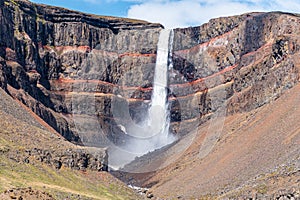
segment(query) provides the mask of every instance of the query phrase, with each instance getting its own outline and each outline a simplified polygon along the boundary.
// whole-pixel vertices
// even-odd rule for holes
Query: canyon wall
[[[28,1],[1,1],[0,20],[1,27],[0,31],[1,81],[1,86],[8,90],[10,94],[24,103],[66,138],[72,142],[83,143],[77,132],[78,128],[70,115],[79,116],[79,121],[83,121],[91,115],[97,115],[104,126],[110,128],[113,121],[110,109],[114,90],[120,86],[130,90],[144,86],[150,86],[152,83],[157,40],[162,26],[158,24],[154,24],[143,21],[110,17],[89,15],[60,8],[34,4]],[[134,74],[126,76],[126,83],[119,82],[120,77],[133,68],[139,70]],[[96,110],[92,110],[87,102],[90,97],[95,103]],[[93,128],[88,125],[90,130],[93,135]],[[74,93],[79,95],[74,98]],[[6,80],[9,86],[7,87]]]
[[[96,146],[112,142],[116,144],[124,142],[127,136],[123,131],[127,124],[137,123],[145,116],[150,102],[158,38],[162,25],[138,20],[90,15],[55,7],[34,4],[24,0],[6,1],[1,0],[0,19],[0,86],[31,109],[67,139],[76,143]],[[238,16],[214,19],[201,26],[174,30],[174,48],[171,56],[173,67],[169,72],[169,98],[171,114],[171,131],[175,134],[183,135],[188,133],[200,124],[207,120],[220,108],[224,107],[227,115],[254,109],[276,99],[286,90],[299,82],[299,50],[300,16],[275,12],[273,13],[251,13]]]
[[[298,83],[299,79],[299,31],[300,19],[298,15],[284,13],[274,12],[272,13],[251,13],[238,16],[222,18],[210,20],[210,22],[201,26],[175,30],[174,52],[173,61],[176,72],[170,80],[170,89],[178,96],[174,100],[180,98],[180,107],[176,106],[172,109],[173,119],[178,119],[191,125],[191,119],[199,123],[208,118],[218,109],[224,107],[226,115],[238,112],[249,111],[277,99],[283,92]]]

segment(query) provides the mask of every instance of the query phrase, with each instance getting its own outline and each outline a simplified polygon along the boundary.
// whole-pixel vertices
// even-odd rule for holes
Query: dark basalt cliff
[[[110,17],[93,16],[60,8],[34,4],[27,1],[17,0],[5,1],[1,0],[0,19],[0,86],[31,109],[71,142],[95,145],[108,138],[115,143],[120,143],[125,136],[116,121],[124,125],[129,118],[138,121],[147,109],[151,95],[159,31],[163,28],[160,24],[154,24],[143,21]],[[227,114],[246,111],[259,107],[279,97],[286,90],[299,82],[299,60],[300,42],[298,36],[300,32],[300,16],[275,12],[273,13],[253,13],[224,18],[214,19],[201,26],[174,30],[174,46],[172,54],[173,69],[169,69],[169,98],[171,111],[172,133],[183,135],[210,118],[211,114],[225,104]],[[121,111],[129,108],[129,114]],[[101,129],[101,134],[94,132]]]
[[[273,13],[252,13],[239,16],[215,19],[202,26],[184,29],[175,29],[174,54],[174,69],[184,77],[186,84],[175,78],[171,80],[170,89],[176,93],[177,99],[180,98],[181,105],[181,120],[187,120],[200,118],[199,123],[219,108],[225,105],[227,114],[252,110],[276,99],[287,89],[292,87],[299,82],[299,38],[298,40],[300,17],[295,15],[275,12]]]
[[[77,114],[76,109],[85,99],[84,93],[76,102],[72,100],[72,92],[81,89],[76,92],[99,93],[97,99],[98,112],[105,117],[109,117],[111,96],[112,91],[122,73],[130,70],[133,66],[137,66],[140,72],[129,78],[128,82],[135,86],[150,85],[154,68],[156,46],[161,25],[148,23],[143,21],[110,17],[102,17],[89,15],[60,8],[33,4],[27,1],[1,1],[0,20],[1,27],[0,31],[1,85],[4,88],[30,108],[66,138],[71,141],[81,143],[74,125],[68,114]],[[84,108],[80,108],[80,114],[93,114]],[[98,82],[90,82],[81,80],[95,80]],[[83,74],[78,77],[79,72]]]

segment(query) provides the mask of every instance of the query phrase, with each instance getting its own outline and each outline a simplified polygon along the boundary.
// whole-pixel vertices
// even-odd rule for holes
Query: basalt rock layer
[[[55,7],[35,4],[23,0],[7,1],[1,0],[0,19],[0,86],[30,108],[67,139],[76,143],[94,145],[99,145],[108,139],[114,143],[121,143],[127,138],[123,131],[127,124],[136,123],[142,119],[147,111],[151,96],[157,44],[161,25],[138,20],[90,15]],[[298,59],[300,47],[299,35],[300,18],[296,15],[285,13],[274,12],[272,13],[253,13],[211,20],[202,26],[174,30],[174,46],[171,55],[173,68],[169,70],[169,98],[171,114],[171,131],[176,134],[185,135],[197,126],[206,121],[220,108],[225,108],[227,114],[252,110],[278,98],[283,92],[299,82],[299,63]]]
[[[148,23],[143,21],[110,17],[100,17],[49,6],[33,4],[27,1],[1,1],[0,20],[1,27],[0,34],[0,54],[1,58],[0,69],[1,86],[29,107],[67,139],[74,142],[82,143],[77,132],[78,127],[73,122],[69,115],[74,114],[83,119],[92,115],[102,116],[100,120],[111,120],[111,113],[110,108],[113,92],[119,84],[120,76],[135,66],[139,72],[127,77],[128,89],[133,86],[151,85],[155,60],[156,45],[161,25]],[[92,110],[85,102],[88,97],[96,102],[97,110]],[[73,94],[79,94],[76,99]],[[146,65],[149,67],[141,67]]]
[[[240,16],[216,19],[212,20],[204,26],[185,29],[175,29],[174,54],[174,70],[181,73],[181,77],[176,74],[171,78],[170,88],[180,100],[181,110],[181,120],[187,120],[200,117],[200,120],[213,113],[220,107],[226,107],[227,114],[252,110],[265,104],[279,97],[283,91],[294,86],[299,80],[299,61],[298,63],[299,49],[298,28],[300,21],[299,16],[281,13],[253,13]],[[171,109],[176,111],[179,109]]]

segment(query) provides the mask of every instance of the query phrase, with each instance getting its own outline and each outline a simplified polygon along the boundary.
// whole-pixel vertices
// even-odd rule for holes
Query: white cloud
[[[245,12],[260,11],[273,11],[300,12],[300,2],[297,0],[258,0],[225,0],[221,1],[217,0],[209,0],[211,1],[203,0],[151,0],[153,1],[140,0],[138,4],[132,5],[128,11],[128,17],[146,20],[152,22],[157,22],[162,24],[168,28],[183,27],[199,25],[207,21],[212,18],[223,16],[227,16],[245,13]],[[139,1],[137,0],[122,0],[125,1]]]

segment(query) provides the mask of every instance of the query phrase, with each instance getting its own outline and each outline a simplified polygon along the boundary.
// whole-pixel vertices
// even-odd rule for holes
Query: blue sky
[[[135,18],[136,19],[141,19],[152,22],[157,22],[163,24],[165,27],[170,28],[194,26],[200,25],[215,17],[235,15],[253,11],[280,11],[300,13],[300,0],[220,0],[152,0],[32,0],[33,2],[54,5],[85,12],[101,15]]]
[[[41,3],[45,4],[58,6],[63,7],[74,10],[90,13],[102,15],[125,17],[127,16],[127,12],[131,6],[135,4],[135,2],[126,1],[108,0],[29,0],[36,3]]]

